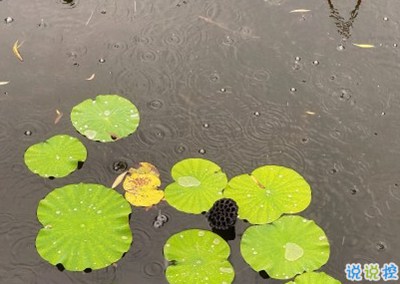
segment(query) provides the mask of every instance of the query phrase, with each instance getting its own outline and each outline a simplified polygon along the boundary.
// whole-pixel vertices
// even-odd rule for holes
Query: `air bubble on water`
[[[8,17],[4,19],[5,23],[8,24],[12,23],[14,20],[12,17]]]
[[[104,58],[100,58],[99,61],[101,63],[105,63],[105,59]]]
[[[204,123],[203,126],[205,128],[209,128],[209,124],[208,123]]]
[[[301,57],[297,56],[295,57],[295,61],[297,61],[297,62],[301,60]]]
[[[390,19],[387,17],[383,17],[384,22],[385,21],[388,21]]]
[[[205,154],[206,152],[206,150],[202,148],[197,151],[201,154]]]
[[[316,65],[314,66],[319,65],[319,61],[318,60],[314,60],[313,63],[313,65]]]
[[[290,89],[291,92],[296,92],[296,88],[293,87],[291,88]]]
[[[31,134],[33,133],[29,130],[26,130],[24,133],[24,135],[29,136],[33,135]]]
[[[222,88],[221,87],[220,92],[225,93],[227,91],[226,88]]]
[[[260,116],[260,112],[256,111],[252,114],[257,117]]]
[[[398,45],[399,44],[395,43],[394,42],[393,47],[398,47]]]

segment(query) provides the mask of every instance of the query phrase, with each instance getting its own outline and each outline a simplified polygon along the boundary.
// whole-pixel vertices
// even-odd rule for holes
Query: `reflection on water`
[[[340,14],[338,10],[334,6],[332,2],[332,0],[327,0],[331,11],[330,13],[330,17],[334,19],[336,25],[339,33],[343,38],[345,40],[351,37],[351,30],[353,23],[356,18],[357,17],[359,8],[361,4],[361,0],[358,0],[356,4],[354,9],[352,10],[350,14],[350,18],[346,21]]]

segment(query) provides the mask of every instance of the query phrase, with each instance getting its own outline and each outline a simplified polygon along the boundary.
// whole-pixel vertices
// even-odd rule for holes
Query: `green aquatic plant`
[[[197,229],[190,229],[175,234],[169,238],[164,246],[164,257],[170,262],[166,270],[166,275],[167,279],[170,284],[205,283],[209,283],[228,284],[232,282],[234,278],[234,270],[231,264],[227,259],[230,254],[230,249],[226,241],[216,234],[209,231]]]
[[[328,261],[330,253],[330,246],[324,231],[312,221],[299,216],[284,216],[270,224],[250,226],[244,233],[240,245],[241,253],[246,262],[256,271],[260,271],[265,270],[271,278],[282,279],[288,279],[302,273],[317,270]]]
[[[292,281],[285,283],[288,284],[340,284],[342,283],[338,280],[334,278],[323,272],[308,272],[298,276]]]
[[[284,213],[297,213],[302,211],[307,208],[311,201],[311,189],[309,185],[302,176],[292,169],[281,166],[271,165],[266,165],[256,169],[250,174],[243,174],[235,177],[230,180],[224,192],[224,196],[232,199],[236,201],[239,207],[239,218],[248,220],[251,224],[263,224],[271,222],[277,219]]]
[[[71,120],[77,131],[91,140],[103,142],[111,142],[126,137],[136,131],[140,120],[138,110],[134,104],[128,100],[120,96],[112,94],[108,94],[106,95],[98,95],[94,100],[88,99],[73,107],[71,114]]]
[[[210,209],[216,200],[220,199],[222,196],[222,191],[225,187],[227,183],[227,178],[226,174],[222,172],[221,168],[216,164],[208,160],[199,158],[189,158],[181,161],[175,164],[171,170],[171,174],[174,181],[165,188],[165,198],[170,205],[183,212],[197,214]]]
[[[113,190],[98,184],[86,184],[82,183],[68,185],[55,189],[39,202],[37,213],[38,220],[43,226],[36,237],[36,247],[39,255],[53,265],[61,264],[69,271],[82,271],[88,268],[93,269],[100,269],[106,267],[120,259],[124,253],[128,251],[132,242],[132,235],[129,223],[130,205],[120,194]]]
[[[53,177],[57,178],[64,177],[76,170],[80,162],[84,162],[87,157],[87,152],[85,147],[78,139],[68,135],[56,135],[43,142],[30,146],[26,151],[24,155],[24,160],[27,167],[33,172],[43,177]]]

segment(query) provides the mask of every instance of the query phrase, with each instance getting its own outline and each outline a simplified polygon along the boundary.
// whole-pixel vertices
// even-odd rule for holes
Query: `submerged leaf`
[[[36,247],[39,255],[53,265],[62,264],[66,270],[75,271],[82,271],[88,268],[93,269],[100,269],[106,267],[119,260],[125,252],[129,250],[132,240],[132,234],[129,223],[129,215],[131,211],[129,203],[116,191],[98,184],[72,184],[52,190],[39,204],[37,211],[37,217],[43,226],[40,230],[36,239]]]
[[[20,45],[18,39],[14,44],[12,50],[15,56],[16,56],[22,63],[23,59],[19,51],[19,49],[22,45],[22,42]]]
[[[371,44],[359,44],[353,43],[353,45],[361,48],[375,48],[375,46]]]
[[[228,260],[230,253],[230,248],[226,241],[216,234],[210,231],[195,229],[190,229],[178,233],[170,237],[164,246],[164,256],[169,262],[166,272],[166,278],[170,284],[203,283],[223,283],[228,284],[232,283],[235,275],[234,270],[231,264]]]

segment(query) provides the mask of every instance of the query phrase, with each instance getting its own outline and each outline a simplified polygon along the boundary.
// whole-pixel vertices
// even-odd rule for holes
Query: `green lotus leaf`
[[[341,284],[341,282],[323,272],[307,272],[296,277],[294,281],[287,282],[286,284],[322,284],[320,283],[327,284]]]
[[[175,164],[171,170],[171,174],[175,182],[168,185],[165,189],[165,198],[170,205],[181,211],[188,213],[193,213],[198,214],[211,208],[215,201],[222,197],[222,191],[227,183],[227,178],[226,174],[222,172],[221,168],[216,164],[208,160],[199,158],[189,158],[181,161]]]
[[[270,224],[250,226],[243,234],[240,247],[242,256],[245,260],[254,270],[259,271],[265,270],[271,278],[282,279],[288,279],[298,274],[311,271],[318,269],[328,261],[330,252],[330,246],[324,231],[312,221],[306,219],[300,216],[284,216]]]
[[[230,249],[226,241],[216,234],[209,231],[196,229],[191,229],[183,231],[172,236],[168,239],[164,247],[164,256],[170,263],[166,270],[166,278],[170,284],[204,283],[211,284],[228,284],[232,282],[234,278],[234,271],[232,265],[227,259],[230,254]]]
[[[128,251],[132,242],[132,235],[129,223],[130,205],[122,196],[115,191],[102,185],[81,183],[79,184],[71,184],[60,188],[56,188],[40,201],[37,211],[37,216],[43,227],[39,232],[36,239],[36,247],[39,255],[53,265],[62,264],[68,271],[81,271],[87,269],[101,269],[119,260],[124,253]]]
[[[24,155],[24,160],[27,167],[33,172],[43,177],[54,177],[58,178],[66,176],[78,168],[78,162],[84,162],[87,157],[87,152],[85,146],[76,138],[66,135],[56,135],[45,141],[31,146],[27,149]]]
[[[88,99],[77,105],[72,109],[71,116],[71,120],[77,131],[91,140],[105,142],[111,142],[127,136],[135,132],[139,124],[139,112],[135,105],[128,100],[118,95],[98,95],[94,100]]]
[[[311,190],[309,185],[300,174],[293,170],[282,166],[270,165],[266,165],[256,169],[250,174],[245,174],[234,177],[229,182],[227,187],[224,191],[225,196],[236,201],[239,207],[238,218],[246,219],[253,224],[263,224],[272,222],[277,219],[284,213],[297,213],[307,208],[311,201]]]

